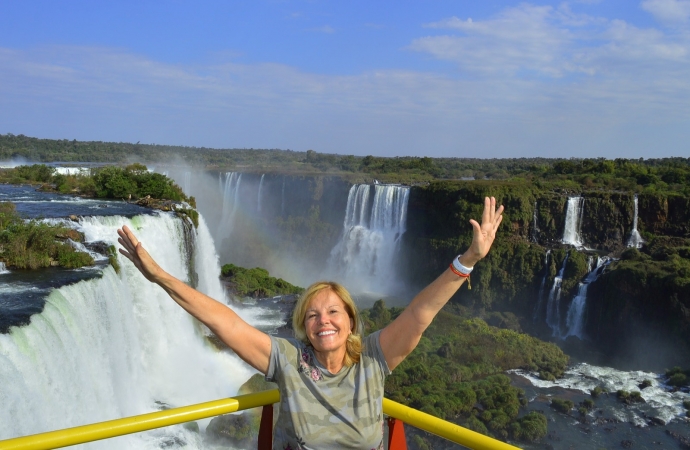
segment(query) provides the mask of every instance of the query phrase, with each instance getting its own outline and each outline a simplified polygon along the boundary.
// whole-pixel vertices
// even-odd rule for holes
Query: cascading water
[[[239,196],[242,173],[228,172],[219,177],[221,192],[223,192],[222,199],[222,208],[221,219],[218,225],[218,232],[217,237],[221,239],[229,237],[231,232],[234,219],[239,203]],[[222,230],[226,230],[225,234]]]
[[[533,218],[532,235],[532,239],[531,239],[534,243],[538,242],[538,235],[539,231],[537,217],[537,203],[535,200],[534,207]]]
[[[630,237],[627,243],[627,247],[641,248],[644,242],[642,238],[637,229],[638,217],[638,197],[636,194],[634,197],[634,210],[633,229]]]
[[[191,180],[191,176],[192,176],[190,171],[185,171],[184,174],[183,190],[187,195],[191,195],[191,189],[192,185]]]
[[[262,174],[261,177],[258,190],[257,199],[257,212],[261,212],[262,207],[261,203],[262,197],[261,198],[262,193],[262,189],[263,187],[265,174]]]
[[[568,199],[564,232],[562,242],[579,248],[584,246],[580,234],[582,223],[582,219],[584,211],[584,197],[571,197]]]
[[[589,272],[579,284],[578,293],[572,301],[568,310],[566,318],[566,332],[560,336],[564,339],[570,336],[574,336],[583,339],[584,318],[586,307],[587,292],[589,285],[599,277],[605,268],[611,261],[609,257],[597,257],[596,265],[593,264],[594,260],[590,255],[589,268]]]
[[[344,282],[352,289],[358,291],[389,291],[396,283],[396,265],[394,259],[397,252],[401,236],[405,233],[409,187],[377,184],[373,186],[367,185],[353,185],[349,192],[342,237],[333,249],[329,261],[329,267],[333,278]]]
[[[180,406],[230,396],[254,372],[232,354],[217,351],[207,343],[198,324],[161,289],[146,280],[129,261],[119,255],[120,274],[108,266],[103,270],[101,278],[84,281],[54,290],[48,296],[42,313],[33,315],[29,325],[11,328],[8,334],[0,334],[0,439],[58,429],[154,411],[165,405]],[[182,279],[188,279],[188,247],[183,243],[185,230],[180,220],[170,215],[136,216],[131,219],[117,216],[84,218],[78,226],[88,241],[100,241],[117,246],[116,229],[125,224],[135,231],[149,252],[168,272]],[[200,436],[179,426],[92,443],[84,447],[103,449],[148,449],[186,443],[187,448],[202,448]],[[199,288],[217,298],[224,292],[217,278],[219,268],[210,235],[203,220],[199,224],[195,260],[200,273],[209,275],[199,280]]]
[[[281,197],[281,216],[284,216],[285,212],[285,177],[284,175],[282,180]]]
[[[543,303],[545,284],[546,286],[546,281],[549,271],[549,262],[551,251],[550,249],[545,252],[544,269],[545,273],[540,286],[537,303],[534,310],[533,315],[533,322],[538,322],[542,307]]]
[[[547,306],[546,321],[548,326],[551,328],[553,336],[557,337],[561,335],[560,312],[561,286],[562,284],[563,276],[569,255],[569,253],[567,253],[563,261],[562,266],[554,280],[554,282],[550,291]]]

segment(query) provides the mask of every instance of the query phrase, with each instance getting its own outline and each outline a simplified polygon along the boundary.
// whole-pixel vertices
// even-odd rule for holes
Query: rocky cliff
[[[445,268],[450,260],[468,246],[471,238],[470,218],[480,219],[481,198],[493,194],[506,208],[503,229],[489,257],[478,266],[472,277],[472,290],[457,294],[454,300],[481,311],[512,311],[520,316],[523,327],[545,337],[558,333],[544,323],[546,305],[554,280],[566,257],[559,306],[563,317],[596,258],[605,255],[615,259],[590,286],[582,313],[583,327],[582,338],[610,357],[637,357],[643,363],[653,366],[690,358],[686,342],[690,342],[690,199],[684,196],[643,193],[638,196],[638,214],[637,229],[646,243],[639,250],[626,247],[634,226],[635,192],[579,191],[555,187],[550,189],[528,184],[476,181],[472,182],[440,182],[413,188],[410,195],[407,232],[404,237],[407,253],[407,275],[422,286]],[[579,235],[582,245],[579,249],[563,243],[568,201],[572,197],[582,197]],[[662,349],[645,356],[640,352],[642,343],[653,343]]]

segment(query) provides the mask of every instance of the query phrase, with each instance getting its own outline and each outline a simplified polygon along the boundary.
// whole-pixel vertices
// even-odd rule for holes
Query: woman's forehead
[[[334,306],[345,308],[345,303],[336,293],[329,289],[324,289],[312,298],[306,308],[307,311],[320,309],[327,308]]]

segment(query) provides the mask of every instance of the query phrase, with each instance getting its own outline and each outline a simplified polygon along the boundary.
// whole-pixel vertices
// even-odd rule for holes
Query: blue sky
[[[460,0],[377,2],[287,1],[58,1],[0,1],[0,132],[51,138],[173,144],[222,148],[275,148],[358,155],[482,157],[638,157],[690,156],[690,0],[471,1]]]

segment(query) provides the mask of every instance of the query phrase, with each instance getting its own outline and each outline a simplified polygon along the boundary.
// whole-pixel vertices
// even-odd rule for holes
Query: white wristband
[[[468,275],[472,272],[473,268],[474,267],[467,267],[461,264],[459,260],[459,258],[463,255],[459,255],[455,258],[454,258],[452,263],[454,268],[459,272],[463,274]]]

